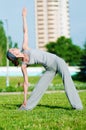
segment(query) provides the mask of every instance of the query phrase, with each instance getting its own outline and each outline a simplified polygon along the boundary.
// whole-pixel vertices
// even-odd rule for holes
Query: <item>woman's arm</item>
[[[28,77],[27,72],[27,68],[25,64],[22,64],[21,69],[23,74],[24,80],[24,86],[23,84],[24,88],[24,100],[23,105],[26,105],[27,101],[27,97],[28,87],[29,83],[28,85]]]
[[[28,49],[28,31],[27,22],[26,15],[27,17],[27,12],[26,8],[23,8],[22,14],[23,24],[23,40],[22,49],[24,50]]]

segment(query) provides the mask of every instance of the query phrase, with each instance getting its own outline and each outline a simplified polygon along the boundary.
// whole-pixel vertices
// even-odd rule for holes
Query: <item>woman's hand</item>
[[[27,9],[25,8],[23,8],[22,12],[22,16],[26,16],[27,14]]]
[[[26,106],[27,102],[28,101],[24,101],[22,105],[20,106]]]

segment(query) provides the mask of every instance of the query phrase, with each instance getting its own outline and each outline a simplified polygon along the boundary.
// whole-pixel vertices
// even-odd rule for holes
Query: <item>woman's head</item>
[[[18,58],[21,58],[22,57],[19,49],[15,48],[12,48],[8,50],[7,53],[7,57],[11,62],[12,60],[12,63],[16,66],[20,65],[19,64]]]
[[[10,52],[8,50],[7,53],[7,57],[11,62],[12,60],[12,63],[16,66],[18,66],[19,65],[18,58]]]

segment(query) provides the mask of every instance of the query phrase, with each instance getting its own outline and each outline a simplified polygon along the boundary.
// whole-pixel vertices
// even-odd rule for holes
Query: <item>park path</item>
[[[0,92],[0,95],[15,95],[18,94],[16,95],[23,94],[23,92]],[[66,91],[62,90],[57,90],[53,91],[48,91],[44,92],[47,94],[54,93],[60,93],[58,92],[64,93]],[[78,92],[86,92],[86,90],[78,90]],[[28,92],[29,95],[31,92]]]

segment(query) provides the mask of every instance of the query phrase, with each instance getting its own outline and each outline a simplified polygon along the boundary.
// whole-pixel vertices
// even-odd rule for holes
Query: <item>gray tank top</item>
[[[36,64],[40,64],[46,68],[48,67],[52,67],[54,65],[55,61],[56,55],[50,53],[37,49],[31,49],[29,50],[25,50],[22,52],[28,54],[29,58],[30,59],[28,63],[22,62],[23,63],[29,65]]]

